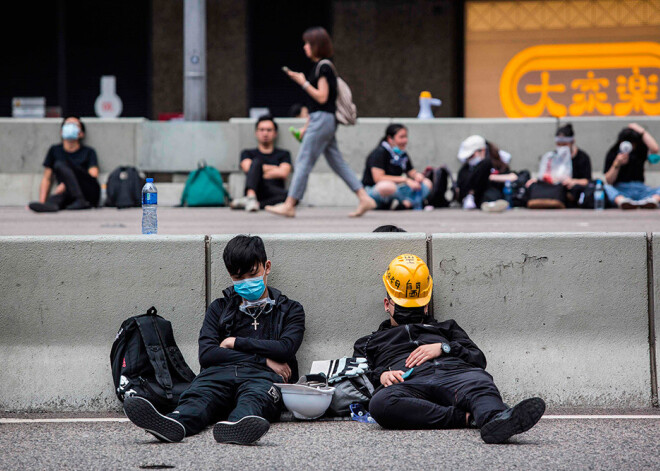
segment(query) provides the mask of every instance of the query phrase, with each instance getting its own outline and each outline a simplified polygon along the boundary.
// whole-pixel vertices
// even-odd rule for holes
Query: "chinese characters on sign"
[[[580,44],[565,45],[535,46],[521,51],[506,65],[500,80],[500,100],[507,117],[571,116],[596,115],[602,116],[660,115],[660,98],[658,94],[658,86],[660,71],[660,44],[649,42],[634,43]]]

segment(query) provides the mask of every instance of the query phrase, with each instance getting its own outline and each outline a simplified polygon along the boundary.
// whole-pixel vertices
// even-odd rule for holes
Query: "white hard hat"
[[[294,417],[298,419],[311,420],[322,416],[329,407],[332,400],[335,388],[324,385],[314,386],[309,386],[304,383],[300,384],[295,384],[275,383],[275,386],[280,388],[285,406],[293,413]]]
[[[482,136],[476,135],[471,135],[463,141],[460,145],[457,157],[460,162],[464,163],[470,157],[478,150],[486,148],[486,140]]]

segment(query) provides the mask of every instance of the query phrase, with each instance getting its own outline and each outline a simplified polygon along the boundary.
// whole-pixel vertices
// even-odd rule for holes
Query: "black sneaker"
[[[70,204],[65,208],[68,210],[77,210],[90,209],[91,205],[88,201],[84,200],[76,200]]]
[[[532,428],[541,418],[545,411],[545,402],[540,398],[531,398],[523,401],[513,407],[499,413],[487,423],[481,427],[481,436],[485,443],[503,443],[511,437],[511,436],[525,432]]]
[[[124,399],[124,412],[131,422],[150,433],[163,442],[181,442],[185,436],[185,427],[179,422],[158,412],[152,404],[147,399],[136,396],[131,396]]]
[[[257,441],[269,430],[270,424],[266,419],[256,416],[247,416],[235,422],[231,422],[225,421],[216,423],[213,429],[213,435],[216,441],[220,443],[231,443],[243,445],[248,445],[253,444]]]
[[[33,211],[38,213],[47,212],[55,212],[59,211],[59,207],[55,204],[51,203],[32,202],[27,206]]]

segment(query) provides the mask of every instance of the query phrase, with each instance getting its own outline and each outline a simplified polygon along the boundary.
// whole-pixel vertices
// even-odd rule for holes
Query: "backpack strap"
[[[150,362],[156,374],[156,380],[162,386],[166,393],[168,400],[173,398],[172,390],[173,382],[167,364],[167,357],[164,348],[158,329],[155,317],[157,311],[155,307],[151,307],[144,316],[137,316],[135,319],[137,324],[143,341],[145,345],[147,354]]]
[[[372,395],[368,388],[354,377],[347,377],[346,379],[362,394],[367,398],[370,399],[372,398]]]
[[[160,337],[164,344],[164,352],[177,373],[185,380],[190,382],[195,378],[195,374],[189,367],[185,361],[181,352],[175,343],[173,331],[170,322],[158,316],[154,316],[153,318]]]
[[[323,59],[318,62],[318,63],[316,67],[315,74],[316,77],[319,77],[320,69],[323,64],[328,64],[331,68],[336,77],[338,77],[338,74],[336,68],[332,62],[333,61],[331,61],[327,59]]]

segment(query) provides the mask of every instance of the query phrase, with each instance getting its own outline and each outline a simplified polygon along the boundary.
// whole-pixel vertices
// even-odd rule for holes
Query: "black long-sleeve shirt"
[[[452,350],[448,355],[444,353],[434,361],[428,361],[415,369],[422,369],[434,364],[441,368],[449,369],[465,367],[471,367],[486,368],[486,359],[483,353],[469,337],[465,331],[453,320],[439,322],[433,319],[425,324],[408,324],[397,326],[392,326],[389,319],[381,323],[378,330],[370,335],[358,339],[355,343],[353,356],[367,358],[370,372],[369,377],[372,383],[376,386],[380,385],[380,377],[386,370],[406,370],[405,363],[410,353],[420,346],[429,344],[442,343],[448,343]]]
[[[258,324],[255,330],[254,319],[238,309],[243,299],[231,287],[222,292],[225,297],[216,299],[208,308],[199,336],[199,361],[202,369],[214,366],[235,365],[248,365],[268,369],[266,362],[267,357],[277,362],[289,364],[292,370],[291,380],[295,381],[298,375],[296,353],[302,342],[305,326],[305,313],[300,303],[289,299],[275,288],[268,288],[270,298],[276,300],[271,312],[262,314],[256,319]],[[220,343],[228,337],[236,337],[233,349],[221,348]]]

